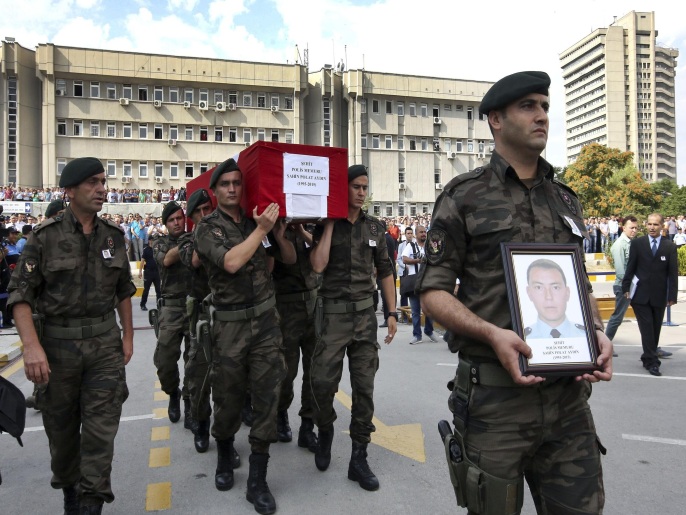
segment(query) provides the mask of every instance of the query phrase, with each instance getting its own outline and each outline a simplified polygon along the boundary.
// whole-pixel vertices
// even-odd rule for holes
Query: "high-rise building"
[[[573,163],[584,146],[596,142],[609,147],[633,152],[636,166],[646,180],[653,182],[666,178],[676,181],[676,153],[675,78],[678,50],[659,46],[657,39],[658,32],[655,27],[655,12],[632,12],[612,22],[609,27],[596,29],[560,54],[565,91],[566,148],[567,164]]]

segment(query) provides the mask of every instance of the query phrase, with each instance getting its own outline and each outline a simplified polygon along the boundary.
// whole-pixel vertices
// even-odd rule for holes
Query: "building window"
[[[265,141],[265,129],[258,129],[257,132],[257,140],[260,141]]]
[[[416,138],[414,137],[410,137],[409,140],[409,150],[413,151],[417,149],[416,146]]]
[[[188,141],[193,141],[194,137],[193,132],[193,126],[186,126],[185,129],[185,140]]]
[[[91,137],[100,137],[100,123],[96,121],[91,121],[90,124],[90,133]]]
[[[467,110],[467,116],[468,120],[472,120],[473,118],[473,107],[468,107]]]
[[[178,87],[170,87],[169,90],[169,102],[172,103],[179,103],[179,91]]]
[[[428,150],[428,139],[426,138],[421,138],[421,150],[425,151]]]
[[[82,136],[83,134],[83,121],[81,120],[74,120],[73,123],[73,136]]]
[[[378,100],[372,100],[372,113],[376,114],[379,113],[379,104]]]
[[[112,138],[116,137],[116,126],[115,122],[107,122],[107,136],[108,138]]]
[[[287,110],[292,110],[293,108],[293,99],[291,96],[288,96],[284,97],[284,108]]]
[[[66,165],[66,159],[60,158],[61,159],[57,159],[57,165],[56,172],[59,177],[62,173],[62,172]]]
[[[422,117],[427,117],[428,115],[428,108],[427,104],[421,104],[420,109],[420,113]]]
[[[386,107],[386,114],[392,114],[392,101],[388,100],[387,99],[385,103]]]
[[[448,112],[452,110],[452,105],[450,104],[444,104],[444,111]]]
[[[57,135],[64,136],[66,136],[67,132],[67,127],[66,120],[60,119],[61,120],[57,120]]]
[[[185,88],[184,91],[184,102],[194,103],[193,102],[194,91],[193,88]]]
[[[467,145],[467,152],[471,153],[474,152],[474,144],[473,140],[468,140]]]
[[[444,149],[446,152],[450,152],[451,150],[451,139],[444,139]]]
[[[252,138],[251,129],[244,129],[243,132],[243,140],[245,144],[250,144],[252,140]]]
[[[228,102],[233,104],[237,104],[237,98],[238,94],[237,91],[229,91],[228,98]]]
[[[186,163],[185,166],[185,177],[188,178],[193,178],[194,174],[194,164],[192,163]]]
[[[441,183],[441,173],[440,169],[435,169],[434,174],[434,183],[438,184]]]
[[[201,88],[199,91],[199,101],[209,103],[209,90],[206,88]]]
[[[139,178],[147,178],[148,176],[148,167],[147,163],[141,162],[139,164]]]
[[[404,103],[402,102],[397,102],[396,107],[398,116],[404,116]]]
[[[100,98],[100,83],[96,81],[96,82],[91,81],[93,82],[90,82],[90,97],[93,98]]]
[[[484,114],[480,112],[478,116],[480,121],[484,121],[486,118]]]
[[[205,126],[201,126],[200,129],[200,141],[207,141],[208,139],[208,128]]]
[[[416,104],[414,103],[409,103],[409,115],[412,116],[416,116]]]
[[[232,143],[236,143],[237,141],[237,130],[235,127],[231,127],[230,129],[229,127],[229,142]]]
[[[257,107],[260,108],[266,108],[266,94],[264,93],[258,93],[257,96]]]
[[[243,106],[246,107],[251,107],[252,105],[252,93],[247,92],[243,92]]]
[[[360,110],[361,114],[366,114],[367,110],[367,103],[365,98],[361,98],[360,101]]]
[[[219,126],[215,126],[214,134],[215,142],[222,142],[223,140],[223,127]]]
[[[125,84],[124,83],[122,92],[123,98],[132,99],[132,86],[129,84]]]
[[[422,204],[422,213],[427,214],[429,210],[429,208],[428,204]]]
[[[398,182],[401,183],[405,183],[405,170],[404,168],[400,168],[398,172]]]
[[[462,152],[463,150],[462,145],[462,141],[459,140],[455,142],[455,151],[458,152]]]
[[[132,124],[129,122],[125,122],[123,125],[123,137],[128,139],[132,138]]]
[[[388,149],[392,149],[392,136],[388,135],[386,135],[385,138],[385,148]]]
[[[116,100],[117,99],[116,92],[116,86],[113,84],[109,83],[106,87],[107,91],[107,98],[112,100]]]
[[[456,105],[456,111],[463,111],[463,105],[458,105],[460,104]]]
[[[478,152],[482,154],[485,152],[485,146],[483,141],[479,141],[478,144]]]
[[[83,81],[79,80],[75,80],[73,83],[73,96],[76,97],[83,97]]]
[[[414,216],[413,217],[417,215],[417,205],[413,203],[411,204],[410,205],[410,216]]]
[[[366,147],[367,149],[367,137],[366,135],[362,135],[361,138],[361,148],[365,149]]]
[[[373,215],[378,217],[381,213],[381,208],[380,204],[376,203],[373,206]]]
[[[147,101],[148,99],[148,90],[147,86],[138,86],[138,100],[141,101]]]
[[[280,106],[280,99],[279,95],[273,94],[270,98],[271,103],[271,107],[274,107],[278,109]]]
[[[434,138],[433,141],[433,151],[436,152],[441,150],[440,145],[440,141],[438,138]]]
[[[163,163],[159,162],[156,162],[154,166],[154,171],[155,177],[162,177],[163,175]]]
[[[126,177],[131,177],[132,175],[132,165],[131,161],[124,161],[123,164],[123,176]]]
[[[158,140],[162,140],[163,138],[163,126],[160,124],[155,124],[154,127],[154,139]]]
[[[200,166],[200,174],[206,173],[208,170],[208,164],[206,163],[201,163]]]
[[[403,203],[399,203],[398,206],[398,216],[405,216],[405,206]]]
[[[432,115],[435,119],[436,118],[440,117],[440,109],[438,105],[433,105],[432,108]]]
[[[161,102],[163,101],[163,87],[161,86],[154,86],[153,100]]]
[[[55,88],[57,97],[58,96],[66,96],[67,91],[66,80],[62,79],[57,79]]]
[[[170,178],[178,179],[179,175],[179,167],[178,163],[174,162],[170,163]]]
[[[285,143],[289,143],[292,144],[293,142],[293,132],[291,131],[286,131],[285,136]]]
[[[116,161],[111,160],[107,160],[107,177],[116,177]]]
[[[278,142],[279,140],[279,133],[278,129],[272,129],[271,134],[271,141],[274,142]]]
[[[223,91],[219,90],[214,92],[214,101],[215,105],[220,102],[223,102],[224,96]]]
[[[148,128],[147,124],[139,124],[139,139],[147,139],[148,135]]]
[[[402,136],[398,136],[397,140],[397,144],[398,150],[404,150],[404,137]]]
[[[380,139],[379,135],[373,135],[372,138],[372,148],[375,149],[379,149],[380,147]]]
[[[393,208],[392,204],[387,204],[386,207],[386,216],[388,217],[393,216]]]

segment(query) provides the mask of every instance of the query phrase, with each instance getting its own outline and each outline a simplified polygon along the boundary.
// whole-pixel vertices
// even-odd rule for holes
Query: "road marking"
[[[640,441],[656,443],[668,444],[675,445],[686,446],[686,440],[663,438],[655,437],[638,435],[622,434],[622,438],[628,440]]]
[[[159,448],[151,448],[149,455],[149,467],[151,468],[168,467],[171,463],[171,455],[169,447],[161,447]]]
[[[168,418],[167,408],[154,408],[153,411],[152,418],[156,420],[165,419],[163,418]]]
[[[157,389],[161,389],[161,383],[158,379],[156,382],[155,380],[154,387]]]
[[[160,426],[151,428],[151,441],[155,441],[170,440],[170,426]]]
[[[443,366],[456,367],[459,365],[456,363],[437,363],[437,366]]]
[[[154,401],[165,401],[169,399],[169,395],[162,391],[155,391],[154,394]]]
[[[150,414],[140,415],[125,417],[120,418],[120,423],[123,422],[142,420],[152,419],[154,415]],[[24,432],[30,432],[43,431],[45,426],[36,426],[32,427],[24,428]]]
[[[669,379],[672,380],[686,380],[686,377],[672,376],[665,376],[667,375],[659,376],[653,376],[647,373],[642,374],[624,373],[613,373],[613,376],[634,377],[650,379],[663,380]]]
[[[426,461],[424,445],[424,435],[420,423],[389,426],[380,421],[377,417],[373,417],[372,422],[376,427],[376,432],[372,433],[371,438],[372,443],[378,445],[396,453],[422,463]],[[343,391],[339,390],[336,395],[336,399],[345,407],[350,411],[352,404],[352,399]]]
[[[19,359],[18,361],[5,369],[0,375],[6,379],[10,379],[8,378],[19,370],[23,368],[24,364],[23,359]]]
[[[167,510],[171,508],[171,482],[165,482],[163,483],[155,483],[147,485],[146,500],[146,511],[156,511]]]

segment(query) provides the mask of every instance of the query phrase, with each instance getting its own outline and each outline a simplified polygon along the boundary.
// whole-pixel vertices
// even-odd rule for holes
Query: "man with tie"
[[[527,270],[527,295],[536,308],[538,315],[537,321],[531,326],[524,329],[525,340],[536,338],[557,338],[586,337],[586,331],[583,325],[572,323],[566,316],[566,310],[570,295],[570,289],[566,283],[566,278],[561,267],[555,261],[548,259],[538,259],[530,264]]]
[[[648,216],[647,227],[648,235],[634,239],[631,243],[628,262],[622,285],[622,290],[627,298],[631,298],[631,305],[636,316],[642,341],[643,351],[641,358],[644,367],[654,376],[661,376],[660,367],[661,363],[658,354],[658,344],[665,308],[677,303],[677,286],[678,266],[676,245],[668,238],[662,237],[660,232],[663,224],[663,217],[659,214],[655,213]],[[638,280],[634,294],[630,297],[630,289],[635,276]]]

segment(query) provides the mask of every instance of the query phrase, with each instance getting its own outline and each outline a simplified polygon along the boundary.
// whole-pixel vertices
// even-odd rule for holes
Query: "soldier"
[[[210,342],[200,341],[200,337],[197,333],[197,321],[202,320],[210,321],[207,305],[203,300],[211,293],[207,273],[194,249],[193,238],[201,219],[213,211],[211,199],[207,190],[199,189],[190,196],[187,205],[187,212],[194,225],[194,235],[189,234],[180,242],[179,249],[181,261],[193,272],[191,294],[187,300],[190,320],[189,328],[191,345],[188,360],[185,367],[185,378],[187,378],[191,404],[191,415],[196,422],[196,429],[194,437],[194,445],[197,452],[202,453],[208,451],[211,409],[210,402],[210,364],[212,360]],[[234,448],[232,458],[233,468],[238,468],[240,464],[240,458]]]
[[[582,246],[585,231],[582,208],[573,191],[555,179],[553,167],[539,156],[547,144],[550,77],[542,72],[523,72],[505,77],[494,84],[484,97],[478,111],[487,117],[496,145],[489,164],[451,180],[437,200],[428,237],[427,265],[422,270],[417,285],[424,311],[451,331],[459,352],[459,364],[449,405],[454,415],[455,434],[447,437],[459,441],[463,458],[449,461],[459,506],[466,506],[471,514],[520,513],[523,501],[523,475],[527,480],[538,513],[602,513],[604,500],[600,453],[604,451],[598,440],[588,401],[592,382],[612,379],[612,345],[602,332],[602,322],[593,300],[594,321],[602,352],[596,362],[602,369],[579,377],[552,377],[522,376],[519,366],[519,354],[532,358],[532,350],[512,329],[500,242],[563,243]],[[462,281],[456,298],[451,295],[457,278]],[[590,281],[584,285],[591,291]]]
[[[190,401],[187,380],[184,376],[183,393],[179,389],[180,379],[178,361],[181,355],[181,344],[184,343],[183,360],[187,364],[190,345],[189,326],[189,319],[186,309],[186,295],[191,289],[191,273],[180,260],[178,245],[179,239],[185,232],[185,218],[181,205],[177,202],[169,202],[165,207],[162,214],[162,220],[168,231],[168,235],[156,238],[153,244],[153,255],[160,271],[162,297],[157,301],[159,312],[159,330],[157,346],[154,355],[154,362],[163,391],[169,395],[168,416],[172,424],[180,420],[180,399],[183,395],[184,407],[184,425],[186,429],[194,430],[194,425],[190,410]]]
[[[100,514],[104,503],[114,501],[110,479],[114,445],[123,403],[128,395],[124,368],[133,355],[133,335],[131,297],[136,292],[125,250],[124,235],[117,225],[96,217],[105,200],[105,171],[99,159],[90,157],[71,160],[63,170],[59,182],[72,202],[63,214],[47,220],[35,228],[11,279],[9,300],[24,347],[24,364],[27,378],[40,386],[35,403],[41,411],[50,446],[53,488],[63,488],[65,513]],[[115,307],[119,315],[124,334],[115,320]]]
[[[321,317],[311,371],[311,386],[314,398],[315,418],[319,431],[315,462],[318,469],[325,472],[330,463],[336,413],[333,407],[333,401],[341,378],[344,356],[348,355],[353,404],[351,412],[350,435],[352,442],[352,452],[347,478],[358,482],[362,488],[372,491],[379,488],[379,482],[367,464],[367,446],[375,429],[372,421],[374,410],[373,396],[374,376],[379,366],[376,317],[372,298],[376,285],[373,275],[376,267],[383,293],[389,304],[388,333],[384,341],[389,345],[397,330],[397,314],[392,271],[387,249],[384,224],[362,210],[368,187],[367,168],[361,165],[353,165],[348,170],[348,218],[340,220],[329,220],[315,231],[315,245],[310,255],[312,266],[315,272],[324,274],[318,300],[316,318]]]
[[[277,439],[282,442],[290,442],[292,438],[287,411],[294,399],[293,384],[298,372],[301,350],[303,369],[300,412],[301,422],[298,439],[298,446],[309,449],[312,453],[316,451],[317,438],[313,430],[311,391],[309,386],[311,358],[315,343],[314,316],[314,307],[317,295],[318,277],[313,271],[309,258],[309,250],[312,245],[312,235],[304,229],[303,224],[293,224],[287,229],[285,234],[288,240],[292,242],[296,250],[297,260],[294,265],[288,265],[276,260],[272,274],[275,283],[277,308],[281,318],[281,327],[284,343],[288,373],[281,387],[281,395],[277,417]]]
[[[213,345],[212,351],[213,363],[211,378],[214,413],[212,434],[217,441],[218,455],[215,483],[218,490],[230,490],[234,483],[232,459],[234,436],[241,424],[241,412],[249,383],[255,416],[249,439],[251,447],[250,464],[246,497],[260,514],[275,513],[276,504],[267,484],[266,477],[270,443],[276,441],[276,415],[281,384],[286,373],[279,319],[267,259],[267,251],[276,247],[267,237],[277,221],[279,209],[277,204],[270,204],[259,216],[255,206],[252,220],[246,217],[240,206],[243,192],[242,173],[235,160],[229,159],[216,167],[209,183],[217,199],[218,208],[199,223],[195,235],[195,248],[208,274],[212,297],[211,313]],[[296,260],[295,249],[283,236],[285,225],[281,222],[273,233],[283,261],[292,264]]]

